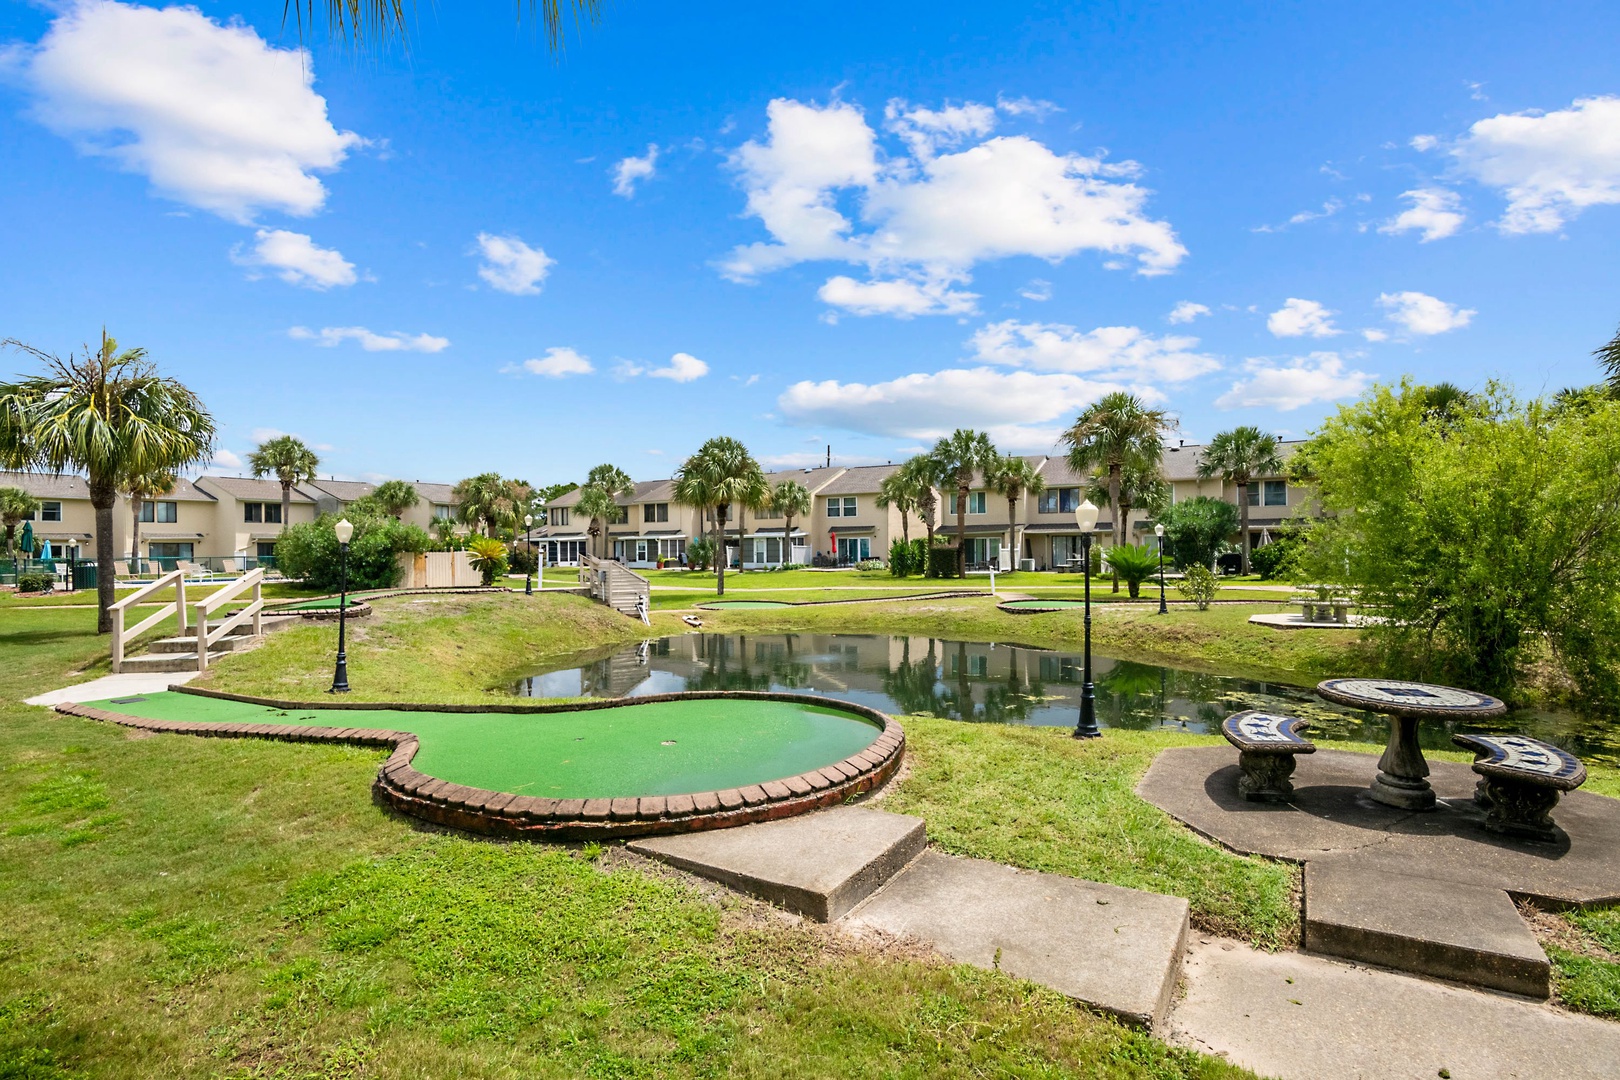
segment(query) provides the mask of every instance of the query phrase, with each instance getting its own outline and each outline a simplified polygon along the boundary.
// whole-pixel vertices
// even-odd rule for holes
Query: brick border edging
[[[839,803],[884,784],[897,771],[905,750],[905,732],[891,716],[865,706],[807,694],[736,691],[700,691],[633,698],[598,699],[574,704],[500,707],[382,703],[299,703],[176,686],[173,691],[282,709],[367,709],[412,711],[538,713],[570,712],[686,700],[740,699],[808,704],[856,714],[880,727],[880,734],[867,748],[838,762],[799,775],[734,789],[687,794],[583,800],[524,796],[455,784],[417,771],[410,765],[420,745],[416,734],[399,730],[151,720],[68,702],[55,706],[58,712],[153,732],[393,747],[372,785],[377,797],[400,812],[441,825],[485,835],[538,840],[593,840],[706,830],[784,818]]]
[[[898,597],[867,597],[843,599],[800,601],[764,601],[786,607],[819,606],[842,604],[881,602],[916,601],[922,600],[977,597],[987,595],[983,592],[968,590],[954,590],[920,594],[910,594]],[[696,610],[724,611],[729,609],[722,607],[714,607],[710,605],[727,601],[716,600],[694,605]],[[759,602],[738,600],[737,602]]]

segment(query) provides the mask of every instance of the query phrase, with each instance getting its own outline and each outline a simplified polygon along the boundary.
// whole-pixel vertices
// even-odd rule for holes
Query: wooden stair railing
[[[172,615],[177,615],[179,632],[183,633],[187,628],[185,591],[186,579],[184,571],[176,569],[111,605],[110,609],[113,619],[111,650],[111,664],[114,674],[122,670],[126,645],[146,630]],[[125,628],[126,610],[171,585],[176,589],[176,599],[162,606],[152,615],[130,628]]]
[[[195,605],[198,671],[206,671],[208,664],[209,648],[228,634],[245,620],[251,618],[253,637],[262,636],[262,613],[264,606],[262,595],[263,569],[259,568],[243,576],[235,582]],[[209,630],[209,616],[226,603],[240,595],[251,587],[253,596],[253,602]]]

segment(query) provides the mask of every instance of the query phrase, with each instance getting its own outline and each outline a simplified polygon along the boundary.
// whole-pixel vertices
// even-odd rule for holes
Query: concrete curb
[[[69,702],[56,706],[57,712],[159,733],[393,747],[372,788],[379,799],[401,812],[434,823],[485,835],[541,840],[593,840],[697,831],[780,819],[840,803],[884,784],[900,766],[906,742],[902,728],[892,717],[864,706],[806,694],[729,691],[705,691],[620,699],[602,699],[566,705],[500,706],[375,703],[308,703],[259,698],[188,687],[174,687],[174,691],[286,710],[360,710],[529,713],[569,712],[687,700],[737,699],[799,703],[854,713],[878,727],[881,733],[866,749],[843,760],[803,774],[736,789],[685,794],[584,800],[531,797],[454,784],[416,770],[410,765],[420,745],[416,734],[402,730],[149,720]]]

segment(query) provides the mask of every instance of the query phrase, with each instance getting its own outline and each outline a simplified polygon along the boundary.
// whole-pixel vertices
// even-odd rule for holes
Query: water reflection
[[[893,635],[809,634],[692,634],[579,656],[519,681],[515,692],[534,697],[621,697],[694,690],[805,690],[862,704],[898,715],[929,715],[956,720],[1071,727],[1078,715],[1084,668],[1080,654],[1007,644]],[[1383,741],[1385,720],[1325,703],[1306,687],[1207,674],[1117,658],[1094,656],[1098,720],[1102,726],[1134,730],[1167,729],[1213,732],[1227,714],[1249,708],[1278,709],[1310,719],[1320,736]],[[1523,712],[1509,715],[1504,726],[1556,742],[1585,757],[1620,757],[1602,730],[1583,725],[1569,715]],[[1419,728],[1424,747],[1450,747],[1451,728],[1428,722]]]

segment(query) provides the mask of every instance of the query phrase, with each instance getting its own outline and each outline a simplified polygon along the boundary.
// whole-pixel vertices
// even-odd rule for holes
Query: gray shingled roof
[[[249,501],[280,502],[283,490],[279,481],[271,479],[257,479],[206,475],[198,478],[198,484],[205,491],[211,489],[235,499]],[[290,500],[295,503],[312,503],[316,501],[312,496],[295,485]]]
[[[318,479],[306,485],[306,489],[311,489],[331,496],[346,503],[370,494],[375,490],[376,485],[367,482]]]
[[[1197,469],[1202,460],[1205,447],[1201,444],[1188,444],[1178,447],[1166,447],[1162,457],[1162,468],[1165,478],[1170,481],[1191,481],[1197,479]],[[1303,445],[1305,440],[1284,440],[1279,443],[1280,455],[1285,463]]]
[[[55,500],[66,499],[89,499],[88,484],[84,478],[76,475],[27,472],[0,472],[0,487],[13,487],[18,488],[38,498]]]
[[[822,488],[817,494],[825,496],[842,495],[876,494],[880,488],[882,481],[899,470],[902,466],[890,464],[878,466],[859,466],[850,468]]]

